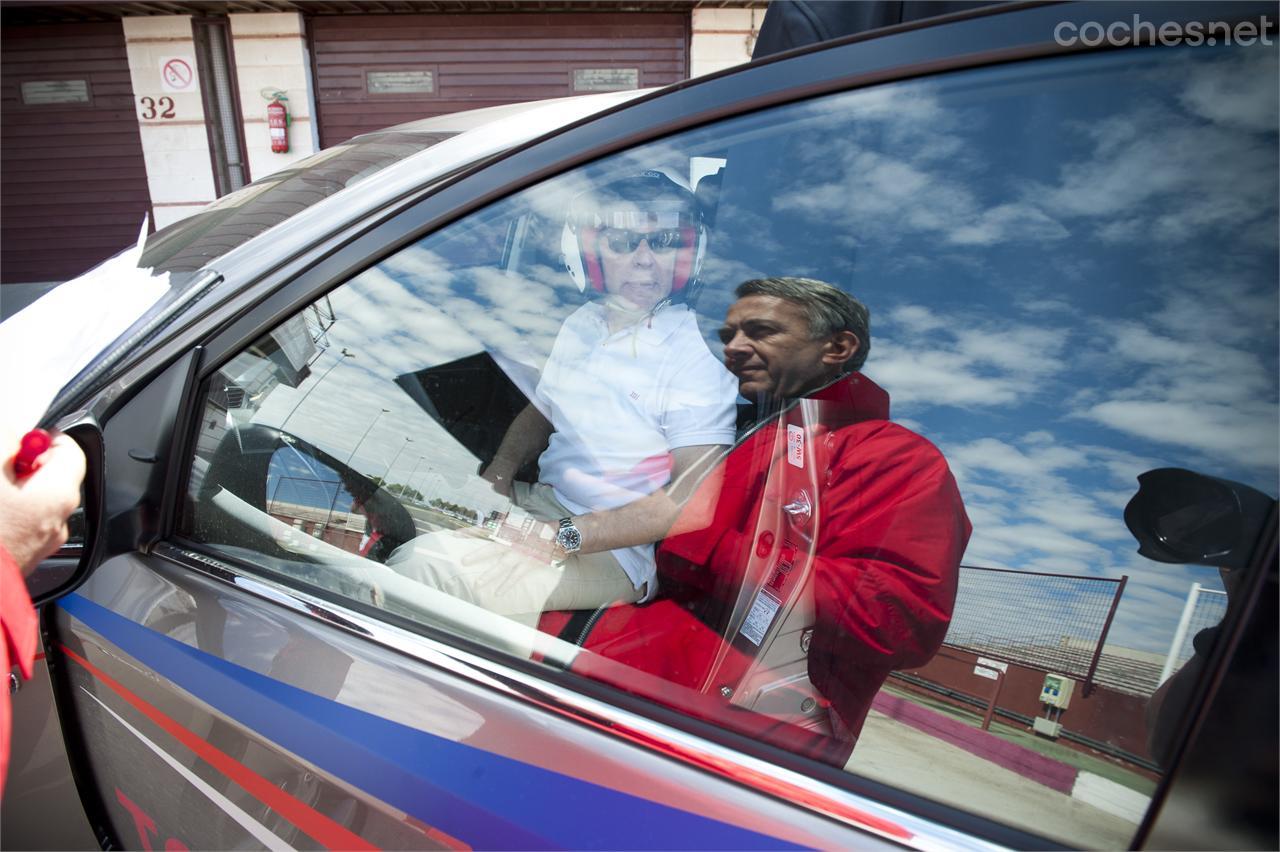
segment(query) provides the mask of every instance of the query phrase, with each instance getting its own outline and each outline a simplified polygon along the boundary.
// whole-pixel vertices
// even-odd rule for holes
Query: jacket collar
[[[890,399],[888,393],[860,372],[854,372],[843,376],[829,384],[810,393],[806,398],[832,404],[828,407],[843,420],[858,422],[866,420],[890,420]]]
[[[859,371],[842,376],[802,398],[790,400],[780,407],[764,408],[757,406],[747,420],[748,425],[740,432],[740,437],[747,433],[785,421],[788,413],[801,406],[807,407],[820,423],[827,429],[836,429],[856,423],[873,420],[888,420],[890,415],[890,399],[888,393]]]

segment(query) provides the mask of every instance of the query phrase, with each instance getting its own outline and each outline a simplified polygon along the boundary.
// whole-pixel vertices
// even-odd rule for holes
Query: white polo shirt
[[[692,312],[684,305],[667,305],[649,319],[610,335],[602,306],[589,302],[566,319],[555,341],[537,389],[538,401],[555,429],[539,461],[541,481],[552,486],[559,501],[576,514],[618,507],[651,493],[671,480],[671,449],[697,445],[731,445],[734,440],[737,382],[707,348]],[[611,551],[637,588],[648,581],[650,596],[656,591],[653,544]]]

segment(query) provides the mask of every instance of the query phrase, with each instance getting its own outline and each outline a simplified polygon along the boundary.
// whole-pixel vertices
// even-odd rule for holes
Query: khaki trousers
[[[523,555],[519,550],[456,531],[440,531],[419,536],[394,550],[386,565],[407,577],[498,614],[535,627],[539,616],[544,611],[590,609],[613,603],[634,603],[642,598],[645,588],[637,590],[611,553],[574,554],[555,566]],[[512,502],[534,518],[554,524],[572,513],[557,501],[549,484],[515,482]]]

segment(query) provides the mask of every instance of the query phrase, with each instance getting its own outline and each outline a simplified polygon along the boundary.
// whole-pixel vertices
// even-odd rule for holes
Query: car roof
[[[577,115],[583,108],[599,110],[628,101],[636,97],[657,90],[651,88],[645,89],[605,92],[514,103],[461,111],[406,122],[371,133],[464,133],[499,121],[544,111],[549,116],[563,110],[565,115]],[[362,134],[358,139],[371,134]]]

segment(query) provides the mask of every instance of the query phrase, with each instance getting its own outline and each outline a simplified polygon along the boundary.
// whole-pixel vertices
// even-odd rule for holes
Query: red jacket
[[[6,549],[0,545],[0,642],[0,665],[5,674],[10,673],[11,667],[16,665],[24,678],[30,678],[38,640],[35,610],[26,589],[25,579],[19,566]],[[0,793],[2,793],[8,766],[11,738],[11,712],[9,683],[0,684]]]
[[[685,508],[683,521],[700,527],[683,533],[679,522],[657,551],[661,598],[648,606],[611,608],[591,630],[575,669],[690,712],[778,739],[782,727],[745,714],[729,700],[744,688],[763,635],[808,579],[814,609],[807,635],[808,652],[794,655],[805,661],[810,682],[836,712],[845,730],[836,732],[843,747],[833,749],[831,742],[800,747],[825,760],[846,758],[875,695],[892,669],[923,665],[940,647],[951,617],[960,562],[971,530],[956,484],[941,453],[925,439],[888,420],[888,394],[856,372],[800,401],[744,437],[722,464],[723,478],[708,477]],[[655,676],[637,679],[634,670]]]

